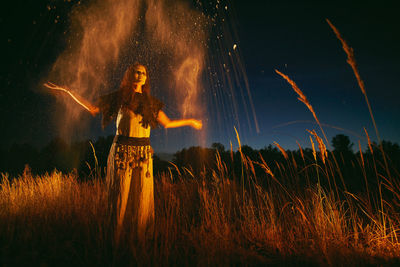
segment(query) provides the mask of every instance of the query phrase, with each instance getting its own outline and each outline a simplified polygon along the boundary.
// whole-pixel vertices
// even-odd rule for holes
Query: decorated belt
[[[114,139],[114,142],[118,144],[124,145],[137,146],[146,146],[150,145],[150,138],[146,137],[129,137],[121,135],[116,135]]]

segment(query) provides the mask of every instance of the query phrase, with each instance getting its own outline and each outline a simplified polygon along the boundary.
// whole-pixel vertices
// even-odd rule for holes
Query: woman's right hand
[[[69,88],[65,87],[62,87],[50,82],[46,82],[48,83],[44,83],[44,86],[48,88],[53,90],[57,90],[62,91],[68,94],[73,100],[84,108],[88,111],[94,116],[98,114],[100,111],[100,109],[92,104],[88,101],[81,97],[77,94],[72,92]]]
[[[67,88],[61,87],[51,82],[48,82],[44,83],[44,86],[50,89],[54,90],[69,91],[69,89]]]

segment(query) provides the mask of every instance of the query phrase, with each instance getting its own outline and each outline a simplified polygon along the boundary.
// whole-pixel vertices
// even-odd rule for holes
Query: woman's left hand
[[[202,127],[202,121],[200,120],[192,119],[191,124],[192,127],[198,130],[200,130]]]

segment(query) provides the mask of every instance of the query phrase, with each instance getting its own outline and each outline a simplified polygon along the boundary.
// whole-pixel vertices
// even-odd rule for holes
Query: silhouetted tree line
[[[289,180],[283,181],[287,184],[294,183],[298,186],[310,182],[299,176],[307,172],[310,179],[315,179],[315,161],[312,149],[308,148],[295,150],[286,150],[287,157],[286,159],[276,146],[269,145],[261,149],[255,149],[246,145],[241,146],[241,152],[227,150],[221,143],[213,143],[211,148],[193,147],[186,148],[176,152],[172,162],[180,168],[184,167],[195,175],[202,174],[210,176],[213,170],[217,170],[217,154],[225,166],[228,178],[237,180],[246,179],[249,169],[243,166],[242,155],[248,159],[255,162],[265,161],[275,175],[283,180],[285,175]],[[12,178],[21,174],[28,165],[31,169],[33,174],[42,174],[56,169],[63,172],[77,171],[82,179],[93,177],[97,165],[104,177],[109,150],[113,140],[113,136],[107,137],[99,137],[96,142],[91,143],[87,140],[68,144],[60,138],[56,138],[40,150],[28,144],[14,144],[8,149],[0,151],[2,158],[0,165],[0,172],[8,172]],[[372,143],[372,152],[369,146],[361,156],[360,151],[354,152],[354,145],[347,136],[340,134],[332,138],[331,142],[334,156],[339,167],[335,165],[331,153],[328,159],[334,172],[339,169],[344,178],[347,188],[354,191],[365,189],[365,177],[368,177],[368,182],[372,187],[376,185],[376,173],[387,175],[381,151],[376,143]],[[383,141],[382,145],[386,156],[390,171],[397,176],[400,165],[400,145],[387,141]],[[177,171],[173,165],[168,162],[161,160],[155,153],[154,158],[154,172],[173,172]],[[265,171],[258,164],[253,164],[255,175],[261,179],[266,176]],[[316,174],[321,176],[321,183],[328,183],[323,178],[323,172]],[[320,166],[324,166],[318,154],[317,162]],[[292,169],[295,164],[297,170]],[[286,164],[288,160],[292,164]]]
[[[14,144],[7,150],[0,152],[3,157],[0,163],[0,171],[9,173],[11,177],[21,174],[28,165],[33,174],[43,174],[47,172],[51,172],[55,169],[64,172],[70,172],[74,170],[78,171],[81,177],[88,177],[96,168],[96,157],[98,162],[98,166],[102,167],[106,166],[108,153],[114,137],[112,136],[98,138],[97,141],[92,143],[95,153],[94,153],[89,140],[74,142],[68,145],[63,139],[56,137],[40,150],[28,144]]]
[[[286,159],[278,148],[272,145],[268,145],[261,149],[255,149],[244,144],[241,148],[242,156],[239,151],[234,151],[226,150],[223,144],[217,143],[212,144],[211,148],[192,147],[183,149],[175,153],[173,161],[177,166],[181,166],[187,168],[193,173],[197,174],[211,170],[217,170],[217,165],[216,154],[220,155],[221,161],[225,163],[228,177],[237,181],[247,183],[243,179],[247,179],[250,169],[243,165],[242,155],[254,162],[260,163],[264,160],[278,179],[287,186],[295,188],[309,184],[316,183],[317,176],[320,176],[320,184],[326,188],[334,181],[328,181],[324,172],[330,171],[329,176],[335,176],[335,182],[338,188],[345,189],[354,192],[364,192],[366,188],[365,180],[367,179],[368,187],[377,189],[377,183],[376,174],[382,175],[388,178],[386,169],[380,147],[375,143],[371,144],[372,152],[369,147],[363,152],[361,157],[360,151],[353,151],[354,145],[347,136],[340,134],[332,138],[331,143],[333,149],[333,153],[328,153],[327,165],[327,169],[322,168],[319,173],[316,172],[315,163],[321,166],[325,166],[322,161],[317,144],[316,143],[317,161],[316,163],[312,149],[308,148],[295,150],[285,150],[288,158]],[[400,177],[398,172],[400,165],[400,147],[398,144],[383,140],[382,145],[388,164],[390,172],[397,177]],[[265,179],[266,175],[265,170],[255,163],[253,167],[260,184],[266,183],[272,179]],[[344,186],[340,179],[340,174],[342,175],[346,188]]]

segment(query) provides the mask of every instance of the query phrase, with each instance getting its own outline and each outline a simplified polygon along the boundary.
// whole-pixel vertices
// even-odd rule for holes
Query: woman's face
[[[143,66],[139,65],[134,67],[133,76],[133,83],[139,85],[144,85],[146,81],[147,77],[146,68]]]

